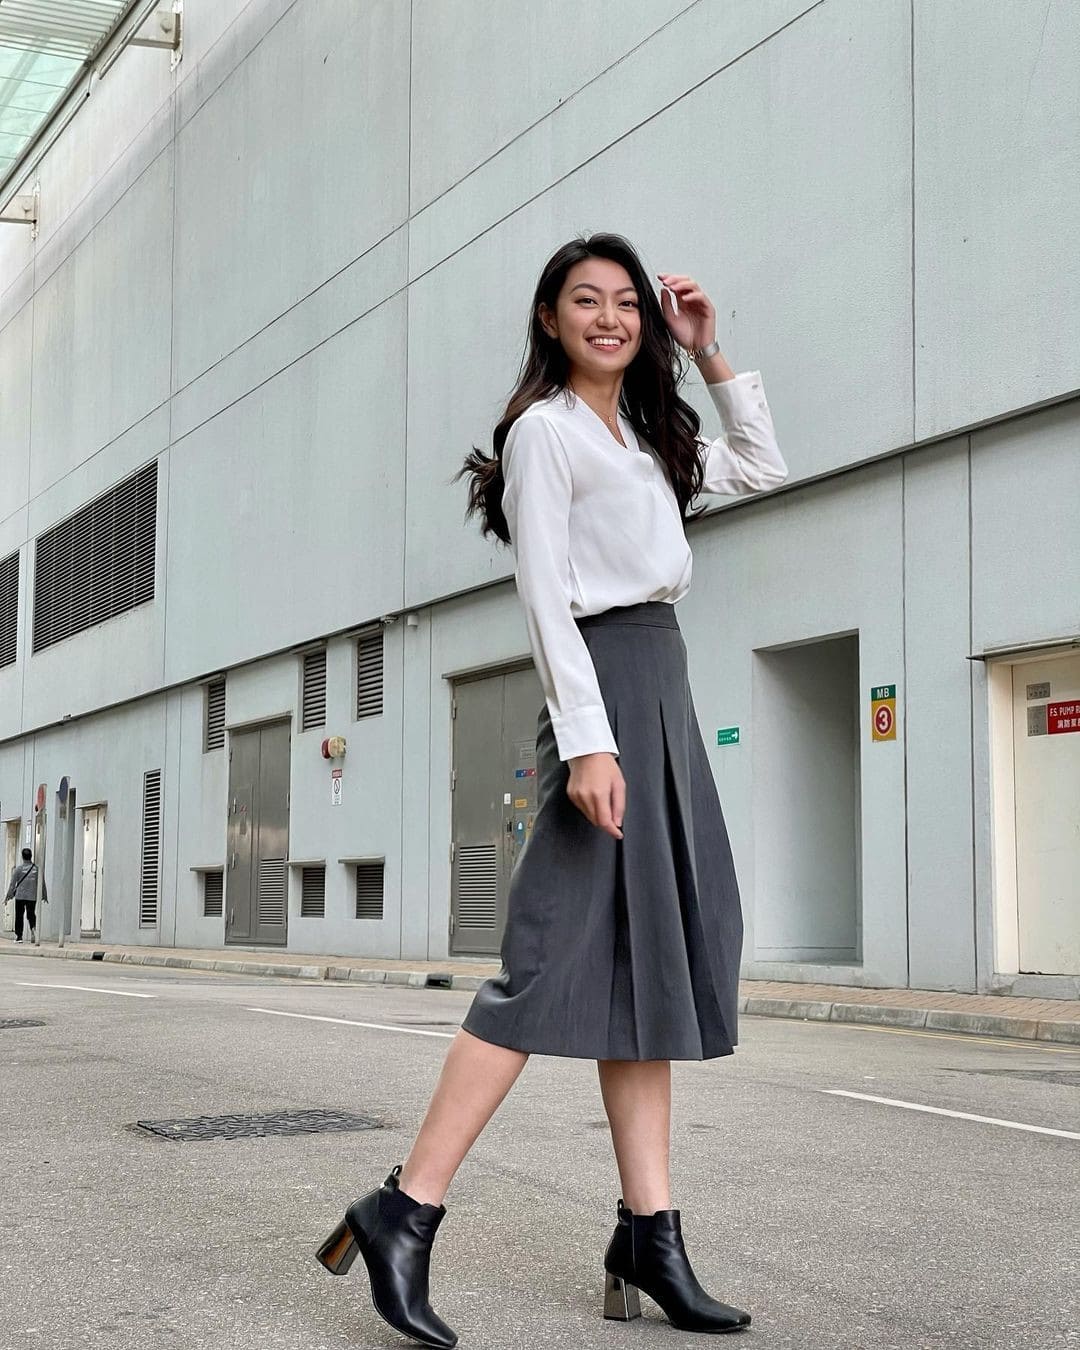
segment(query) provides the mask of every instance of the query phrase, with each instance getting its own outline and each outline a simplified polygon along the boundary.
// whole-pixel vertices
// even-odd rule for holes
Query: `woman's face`
[[[574,265],[567,274],[553,312],[545,305],[540,305],[539,316],[546,333],[561,342],[570,363],[571,375],[583,374],[602,379],[625,370],[637,354],[641,343],[641,319],[640,298],[628,272],[621,264],[604,258],[588,258]]]

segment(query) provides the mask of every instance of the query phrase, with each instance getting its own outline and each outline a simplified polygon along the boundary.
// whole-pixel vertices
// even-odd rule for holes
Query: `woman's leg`
[[[624,1202],[635,1214],[646,1215],[670,1208],[669,1158],[671,1085],[670,1062],[666,1060],[638,1061],[601,1060],[597,1062],[602,1095],[611,1131],[620,1177]]]
[[[529,1055],[484,1041],[461,1029],[452,1042],[426,1114],[400,1175],[399,1188],[418,1202],[440,1205],[451,1181],[465,1156],[513,1085],[527,1061]]]

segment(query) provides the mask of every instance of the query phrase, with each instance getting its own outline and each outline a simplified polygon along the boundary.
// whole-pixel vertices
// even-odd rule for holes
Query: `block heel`
[[[358,1243],[347,1223],[343,1220],[319,1247],[316,1253],[318,1261],[333,1275],[343,1275],[347,1274],[359,1251]]]
[[[629,1321],[641,1316],[639,1289],[617,1276],[605,1271],[604,1317],[613,1320]]]

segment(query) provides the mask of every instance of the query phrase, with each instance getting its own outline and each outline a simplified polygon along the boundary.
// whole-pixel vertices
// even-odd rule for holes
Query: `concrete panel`
[[[23,226],[15,225],[0,229],[0,327],[4,327],[31,299],[34,286],[33,263],[33,245],[30,228]]]
[[[920,988],[972,989],[975,981],[975,930],[973,900],[972,739],[969,589],[970,573],[968,518],[969,493],[967,441],[906,457],[904,471],[905,533],[904,578],[905,618],[908,899],[911,985]]]
[[[31,406],[31,362],[33,317],[31,305],[25,305],[0,331],[0,472],[0,557],[4,557],[22,541],[21,529],[29,490]]]
[[[399,226],[407,215],[408,7],[384,0],[344,11],[343,5],[295,5],[186,124],[177,137],[177,190],[175,352],[176,385],[185,385]]]
[[[552,103],[550,85],[541,90],[534,119],[513,136],[507,129],[523,116],[518,76],[523,72],[481,61],[480,68],[493,79],[514,75],[512,96],[499,121],[487,120],[481,133],[484,141],[498,142],[498,148],[430,199],[414,190],[410,226],[410,276],[414,279],[545,191],[702,85],[714,96],[692,143],[706,147],[712,135],[726,145],[728,111],[723,94],[727,69],[790,22],[796,23],[804,6],[793,0],[741,0],[723,6],[693,4],[566,96]],[[467,143],[458,139],[459,121],[439,117],[440,126],[413,148],[414,177],[425,177],[432,145],[445,151],[429,170],[439,178],[447,158],[467,151]],[[414,125],[426,128],[442,110],[425,111],[417,97],[414,101]],[[486,44],[486,34],[463,25],[452,41]],[[440,64],[436,80],[464,80],[466,70]],[[571,60],[589,62],[590,50],[575,45],[559,52]],[[535,7],[527,22],[545,24],[557,6]],[[559,64],[532,66],[546,80],[561,78]],[[488,111],[469,91],[466,117]],[[631,6],[619,6],[617,12],[631,21],[636,17]],[[580,14],[592,18],[608,7],[598,5]],[[626,184],[614,199],[622,208]],[[613,29],[600,40],[601,47],[615,34]],[[454,141],[443,146],[452,125]],[[662,173],[661,167],[648,165],[645,171]],[[505,23],[512,13],[499,7]],[[802,24],[787,40],[808,29]],[[521,15],[513,13],[515,30]]]
[[[169,55],[129,47],[103,79],[94,79],[92,93],[47,153],[34,176],[41,185],[41,211],[37,255],[39,284],[54,270],[168,146],[171,139],[173,77],[169,69]]]
[[[177,99],[180,125],[186,122],[221,85],[296,4],[298,0],[261,0],[255,5],[249,0],[186,0],[183,58],[178,70]],[[322,0],[321,8],[338,11],[339,16],[348,5],[348,0]]]
[[[404,303],[400,301],[351,328],[187,437],[174,451],[171,469],[168,551],[169,594],[166,663],[169,680],[187,679],[376,617],[401,605],[401,523],[403,507]]]
[[[732,842],[746,918],[743,970],[749,977],[809,979],[888,985],[906,982],[906,938],[903,800],[903,698],[901,481],[897,464],[869,468],[827,483],[704,520],[689,530],[696,561],[693,588],[677,608],[688,649],[691,687]],[[752,651],[858,631],[860,652],[863,926],[863,969],[814,963],[798,967],[754,962],[756,852],[770,849],[770,832],[784,827],[751,772],[754,729],[770,709],[752,702]],[[885,682],[898,684],[899,741],[870,744],[869,689]],[[744,730],[739,746],[717,746],[716,729],[736,725]]]
[[[880,375],[910,368],[910,240],[904,14],[842,5],[823,7],[734,64],[713,86],[696,91],[410,286],[409,535],[407,593],[412,604],[511,573],[513,562],[480,541],[474,527],[461,525],[465,488],[447,481],[473,443],[490,449],[490,433],[515,379],[535,277],[554,247],[579,231],[617,227],[636,241],[650,270],[687,270],[699,278],[718,304],[720,345],[736,369],[762,369],[779,436],[795,481],[908,443],[912,403],[908,381]],[[627,194],[627,184],[639,180],[650,165],[664,184],[693,183],[694,210],[673,212],[668,192]],[[725,137],[741,149],[730,161],[701,154],[701,131],[721,109]],[[814,49],[828,67],[812,80],[804,79],[809,24],[816,24]],[[693,395],[714,435],[717,417],[699,390]],[[597,203],[618,203],[617,219],[598,211]],[[850,118],[853,97],[861,108],[858,120]]]
[[[167,319],[170,291],[169,252],[172,175],[169,157],[159,157],[87,239],[39,290],[35,301],[31,494],[38,494],[168,399],[169,337]]]
[[[1080,404],[1058,406],[972,435],[972,650],[1046,641],[1080,632],[1080,550],[1075,547],[1080,489]]]
[[[203,752],[205,693],[202,685],[194,685],[175,692],[179,703],[179,716],[175,728],[178,739],[179,794],[175,819],[176,845],[172,852],[173,889],[175,897],[176,945],[183,947],[221,947],[224,943],[224,917],[204,917],[203,912],[202,877],[190,869],[226,863],[226,836],[228,773],[227,747]],[[227,687],[225,716],[228,721],[231,689]]]
[[[924,437],[964,426],[1078,388],[1076,354],[1080,341],[1080,112],[1080,7],[1062,3],[1010,5],[990,12],[977,0],[946,4],[915,0],[915,285],[917,437]]]
[[[292,877],[288,943],[293,950],[316,952],[360,952],[366,955],[395,958],[400,954],[402,896],[401,873],[404,855],[401,805],[402,671],[403,650],[416,636],[399,621],[384,631],[384,712],[379,716],[356,720],[356,639],[342,638],[327,644],[327,725],[300,732],[298,714],[294,722],[292,745],[290,857],[326,859],[326,913],[323,919],[299,918],[299,875]],[[358,920],[355,915],[355,872],[341,857],[385,857],[383,920]],[[321,758],[321,740],[330,735],[345,735],[348,747],[344,759],[332,762]],[[331,768],[343,768],[341,806],[331,805]],[[299,689],[299,657],[290,658],[295,689]]]
[[[473,0],[465,23],[460,10],[436,0],[417,0],[413,5],[412,60],[412,210],[418,209],[539,120],[544,119],[641,44],[650,45],[649,39],[686,7],[685,0],[597,0],[586,6],[574,0],[549,0],[543,4],[508,4],[495,0]]]
[[[286,369],[289,365],[368,314],[375,325],[381,321],[375,312],[388,297],[392,298],[405,284],[407,231],[404,227],[337,274],[333,279],[278,317],[240,347],[181,389],[173,398],[171,429],[175,443],[233,402]]]

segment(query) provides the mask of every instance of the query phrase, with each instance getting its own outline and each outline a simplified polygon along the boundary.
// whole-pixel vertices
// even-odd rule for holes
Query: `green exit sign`
[[[738,744],[740,740],[740,728],[736,726],[734,727],[722,728],[717,730],[717,745],[731,745]]]

